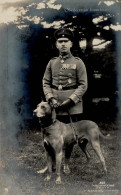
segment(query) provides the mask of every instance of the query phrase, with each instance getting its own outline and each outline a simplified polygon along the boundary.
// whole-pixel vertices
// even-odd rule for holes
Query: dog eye
[[[41,106],[41,109],[45,109],[45,106]]]

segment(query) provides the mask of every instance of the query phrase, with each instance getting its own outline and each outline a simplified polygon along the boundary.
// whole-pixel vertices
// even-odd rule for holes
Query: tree
[[[115,29],[110,25],[117,25],[119,21],[119,17],[120,11],[118,5],[119,7],[119,2],[115,1],[111,6],[111,2],[110,4],[110,10],[108,9],[109,5],[109,1],[108,3],[99,1],[94,1],[89,4],[89,2],[81,1],[81,3],[77,0],[77,2],[70,2],[69,7],[70,8],[65,8],[68,4],[62,0],[58,1],[58,5],[54,0],[53,2],[48,0],[46,3],[44,1],[40,3],[36,4],[36,3],[31,4],[31,6],[25,5],[23,9],[27,10],[25,14],[17,19],[19,19],[19,24],[26,25],[24,24],[31,26],[31,25],[36,26],[43,28],[47,28],[49,33],[49,29],[52,28],[54,29],[60,27],[67,27],[71,28],[74,32],[75,36],[81,40],[82,38],[87,40],[86,41],[86,52],[89,52],[88,53],[93,49],[93,45],[92,45],[94,38],[99,37],[97,38],[103,39],[106,41],[113,40],[115,32]],[[77,45],[79,48],[79,43],[75,43],[77,48]],[[80,9],[78,8],[83,7]]]

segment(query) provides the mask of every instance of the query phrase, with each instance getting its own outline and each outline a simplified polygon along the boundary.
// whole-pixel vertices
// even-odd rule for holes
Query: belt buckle
[[[62,90],[62,85],[59,85],[58,88],[58,90]]]

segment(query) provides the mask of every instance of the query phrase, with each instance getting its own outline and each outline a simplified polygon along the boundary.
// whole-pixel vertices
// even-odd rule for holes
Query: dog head
[[[33,111],[33,115],[37,116],[39,118],[41,119],[39,120],[44,119],[45,122],[49,122],[46,120],[50,120],[55,121],[56,116],[55,109],[54,109],[46,102],[42,102],[38,104],[36,109]]]

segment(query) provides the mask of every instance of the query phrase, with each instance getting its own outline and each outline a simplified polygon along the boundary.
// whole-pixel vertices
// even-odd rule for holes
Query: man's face
[[[61,52],[63,53],[67,53],[70,52],[70,48],[72,47],[72,43],[71,40],[70,40],[67,38],[59,38],[58,40],[57,38],[56,45],[57,49]]]

